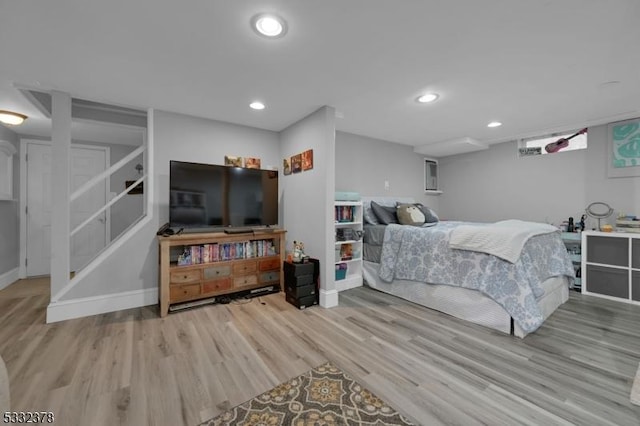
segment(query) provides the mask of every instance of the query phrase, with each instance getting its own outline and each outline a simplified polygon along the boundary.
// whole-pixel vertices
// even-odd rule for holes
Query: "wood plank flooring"
[[[367,288],[359,288],[340,293],[340,306],[332,309],[312,308],[300,311],[286,303],[281,293],[237,304],[207,306],[159,318],[157,307],[147,307],[45,325],[48,285],[47,279],[22,280],[0,292],[0,350],[10,374],[13,411],[53,411],[59,425],[195,425],[329,359],[406,415],[423,425],[640,425],[640,408],[629,403],[629,392],[640,358],[640,307],[571,293],[570,300],[551,316],[539,331],[522,340],[474,325]]]

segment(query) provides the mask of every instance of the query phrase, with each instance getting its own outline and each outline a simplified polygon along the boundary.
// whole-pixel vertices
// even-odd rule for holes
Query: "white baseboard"
[[[19,268],[15,268],[1,275],[0,276],[0,290],[1,290],[7,287],[19,279]]]
[[[321,307],[326,308],[332,308],[338,306],[338,290],[328,290],[320,289],[319,298],[319,302]]]
[[[158,303],[158,288],[152,288],[105,295],[53,302],[48,305],[47,312],[47,323],[55,322],[105,313],[145,306],[156,304]]]

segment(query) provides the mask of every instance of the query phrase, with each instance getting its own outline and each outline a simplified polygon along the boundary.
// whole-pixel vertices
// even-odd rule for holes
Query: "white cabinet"
[[[570,232],[562,232],[561,237],[566,247],[573,264],[576,277],[574,283],[573,288],[577,290],[581,290],[581,274],[582,270],[581,265],[582,258],[581,241],[582,238],[580,233]]]
[[[613,232],[585,231],[582,236],[582,293],[629,303],[640,304],[640,234],[635,233]]]
[[[340,291],[361,286],[363,282],[362,271],[362,260],[363,244],[362,240],[363,232],[363,204],[359,201],[336,201],[334,207],[335,229],[335,251],[336,289]]]

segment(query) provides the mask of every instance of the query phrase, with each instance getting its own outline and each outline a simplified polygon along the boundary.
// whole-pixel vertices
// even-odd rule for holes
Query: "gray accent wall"
[[[16,155],[13,156],[13,201],[0,201],[0,276],[19,267],[19,219],[18,215],[19,197],[19,156],[20,149],[19,138],[17,134],[11,130],[0,124],[0,139],[12,143],[16,149]]]
[[[440,197],[441,217],[454,220],[489,222],[512,218],[557,224],[570,217],[579,218],[588,204],[599,201],[608,203],[617,212],[605,223],[614,224],[618,212],[640,215],[640,177],[620,178],[607,178],[607,125],[588,128],[588,149],[537,156],[518,158],[516,141],[493,145],[487,150],[447,157],[440,159],[440,182],[444,192]],[[594,219],[588,219],[587,226],[590,230],[598,222]]]
[[[417,201],[427,205],[439,213],[439,195],[425,195],[424,186],[424,155],[415,153],[412,146],[405,145],[343,132],[336,132],[335,179],[335,191],[352,191],[359,192],[361,196],[412,197]],[[385,181],[389,181],[389,188],[385,190]]]

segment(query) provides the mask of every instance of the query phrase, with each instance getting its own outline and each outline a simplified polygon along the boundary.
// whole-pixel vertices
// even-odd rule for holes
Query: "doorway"
[[[25,174],[24,175],[25,185],[21,186],[21,199],[25,201],[25,207],[22,211],[22,222],[26,225],[20,230],[24,232],[21,266],[25,268],[23,276],[30,277],[50,274],[51,232],[51,209],[53,200],[51,198],[51,142],[30,140],[23,142]],[[70,271],[77,271],[93,259],[109,243],[109,213],[104,213],[93,220],[71,238]],[[70,192],[74,191],[86,182],[106,169],[109,163],[109,148],[98,146],[73,144],[70,153]],[[70,208],[71,230],[83,222],[96,211],[106,204],[108,189],[108,179],[95,185],[71,204]]]

